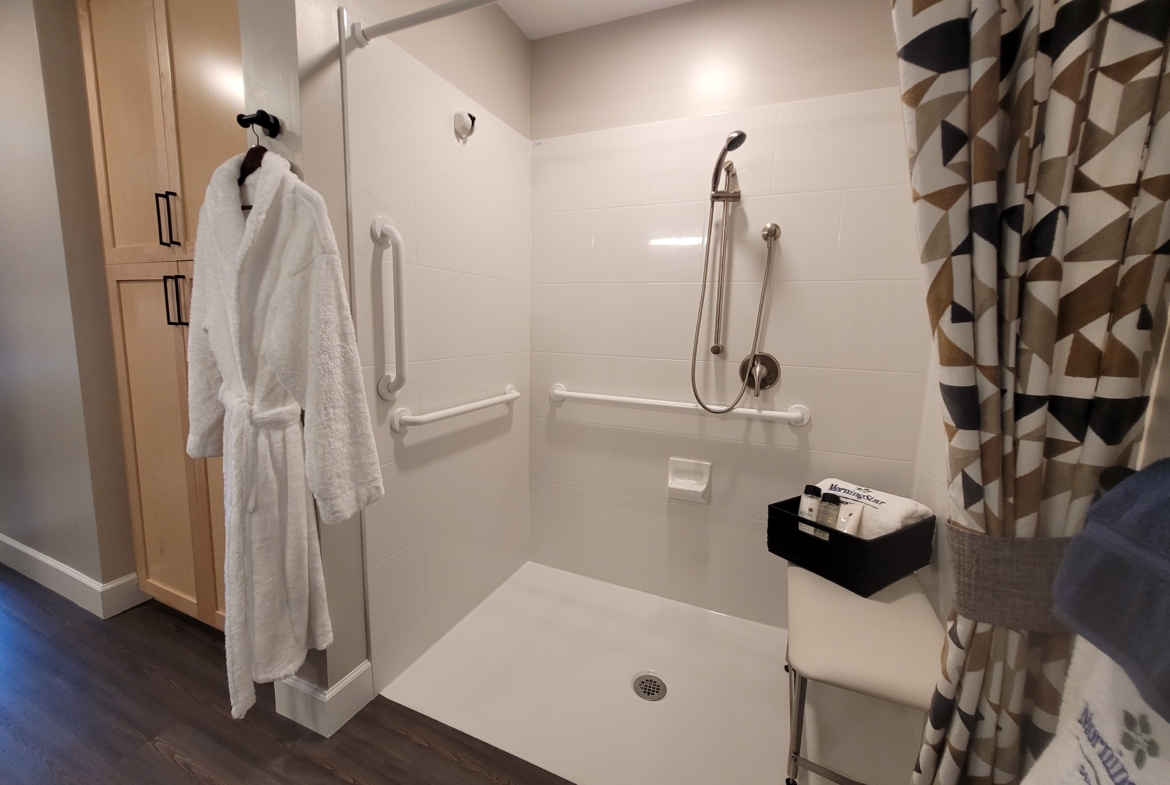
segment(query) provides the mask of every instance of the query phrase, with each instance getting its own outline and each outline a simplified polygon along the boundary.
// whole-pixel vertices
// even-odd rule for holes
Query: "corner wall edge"
[[[330,737],[375,697],[371,662],[367,659],[360,663],[335,685],[326,689],[295,676],[274,682],[277,713],[325,737]]]

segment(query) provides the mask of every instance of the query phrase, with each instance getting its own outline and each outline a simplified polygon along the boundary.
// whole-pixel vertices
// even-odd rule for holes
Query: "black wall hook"
[[[265,134],[270,138],[274,138],[280,134],[281,130],[281,122],[279,118],[263,110],[258,110],[256,113],[248,115],[242,114],[237,115],[237,121],[240,126],[246,128],[257,125],[264,129]]]

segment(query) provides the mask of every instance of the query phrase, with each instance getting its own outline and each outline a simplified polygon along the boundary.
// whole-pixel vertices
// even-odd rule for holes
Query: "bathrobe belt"
[[[301,415],[301,407],[295,403],[262,411],[257,409],[250,397],[246,398],[238,395],[224,384],[220,388],[218,398],[225,408],[231,411],[233,418],[237,423],[245,421],[256,428],[283,428],[298,421]]]

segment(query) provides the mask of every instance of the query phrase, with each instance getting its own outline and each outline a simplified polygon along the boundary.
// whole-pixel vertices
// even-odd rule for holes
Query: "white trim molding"
[[[67,565],[5,535],[0,534],[0,562],[70,600],[86,610],[104,619],[147,601],[150,597],[139,589],[137,574],[132,573],[106,583],[102,583]]]
[[[368,703],[374,698],[373,676],[370,660],[364,660],[333,687],[325,689],[295,676],[275,682],[276,709],[279,714],[293,720],[327,738],[331,736]]]

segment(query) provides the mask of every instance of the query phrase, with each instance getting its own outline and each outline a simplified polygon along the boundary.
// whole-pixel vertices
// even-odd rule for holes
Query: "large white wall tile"
[[[491,545],[489,526],[485,526],[484,507],[491,505],[491,501],[439,529],[424,540],[426,585],[425,595],[428,609],[433,613],[447,603],[459,593],[468,591],[479,582],[489,560],[488,550]]]
[[[601,276],[593,270],[594,220],[594,211],[569,211],[565,212],[535,214],[532,218],[532,282],[537,283],[574,283],[599,281]]]
[[[416,428],[421,435],[417,444],[399,451],[394,462],[382,467],[386,495],[365,511],[367,562],[374,563],[425,537],[494,497],[504,490],[524,484],[528,473],[528,420],[497,414],[469,425],[455,426],[454,421]]]
[[[702,202],[682,202],[600,210],[594,213],[594,240],[593,263],[589,270],[595,277],[584,279],[602,282],[691,283],[701,281],[702,263],[702,239],[706,230],[707,206]]]
[[[790,281],[770,286],[759,349],[776,355],[782,364],[898,371],[921,371],[929,336],[926,330],[921,281],[846,282]],[[599,284],[577,285],[543,284],[533,286],[533,351],[625,356],[690,360],[700,288],[698,284],[673,284]],[[723,343],[737,363],[750,349],[756,321],[761,284],[749,282],[728,283]],[[714,287],[710,287],[700,346],[710,346],[713,339],[711,308]]]
[[[466,354],[472,355],[497,354],[528,351],[529,347],[530,295],[530,284],[500,279],[465,275],[463,299]]]
[[[538,481],[532,485],[533,533],[533,558],[563,569],[565,560],[570,560],[577,571],[645,591],[771,623],[783,619],[785,599],[785,562],[766,551],[766,525],[760,521],[715,516],[711,509],[680,502],[654,502]]]
[[[408,345],[410,360],[427,360],[461,356],[467,353],[464,326],[464,276],[458,273],[423,266],[409,265],[406,269]]]
[[[390,218],[403,236],[405,249],[405,262],[415,262],[415,165],[406,159],[378,147],[356,136],[351,136],[351,160],[354,231],[354,254],[368,258],[385,247],[375,246],[369,230],[374,216],[383,215]]]
[[[772,185],[772,193],[788,193],[909,183],[909,172],[900,95],[897,87],[874,90],[782,104],[777,107],[776,151]]]
[[[783,363],[820,367],[913,372],[922,372],[930,338],[923,299],[923,287],[921,281],[874,281],[870,282],[792,282],[778,287],[766,325],[764,346]],[[759,290],[741,290],[735,284],[731,287],[732,313],[741,314],[754,304]],[[731,338],[748,334],[747,317],[740,316],[741,321],[732,323]]]
[[[522,210],[453,180],[420,168],[417,173],[417,215],[418,249],[415,257],[419,264],[436,268],[527,282],[530,277],[530,216]]]
[[[841,220],[842,196],[840,192],[826,191],[813,193],[752,197],[744,198],[732,216],[734,250],[730,259],[730,278],[737,281],[762,281],[766,266],[766,245],[761,234],[766,223],[777,223],[781,231],[773,262],[772,281],[779,285],[786,281],[805,280],[833,280],[838,251],[838,232]]]
[[[486,597],[470,591],[458,592],[447,604],[435,609],[428,609],[423,622],[410,631],[383,653],[373,654],[372,664],[375,691],[382,691],[399,675],[478,605]],[[378,612],[379,608],[371,607],[371,615]],[[499,582],[509,577],[504,575]]]
[[[840,240],[837,263],[837,279],[873,280],[880,279],[923,280],[923,269],[919,259],[910,186],[905,185],[863,189],[854,189],[843,192]]]
[[[923,406],[923,374],[825,369],[821,398],[818,403],[817,434],[818,443],[829,445],[836,451],[864,455],[885,457],[903,461],[914,461],[918,446],[918,434]]]
[[[369,566],[368,587],[371,601],[380,611],[372,616],[370,628],[370,645],[374,656],[383,653],[414,629],[423,621],[425,615],[424,596],[424,550],[421,542],[404,549],[390,557]]]
[[[699,290],[698,284],[599,284],[575,285],[541,284],[533,287],[533,350],[538,351],[650,357],[689,357]]]
[[[649,125],[622,128],[537,141],[533,146],[533,210],[537,213],[643,204],[647,202],[652,134]]]

